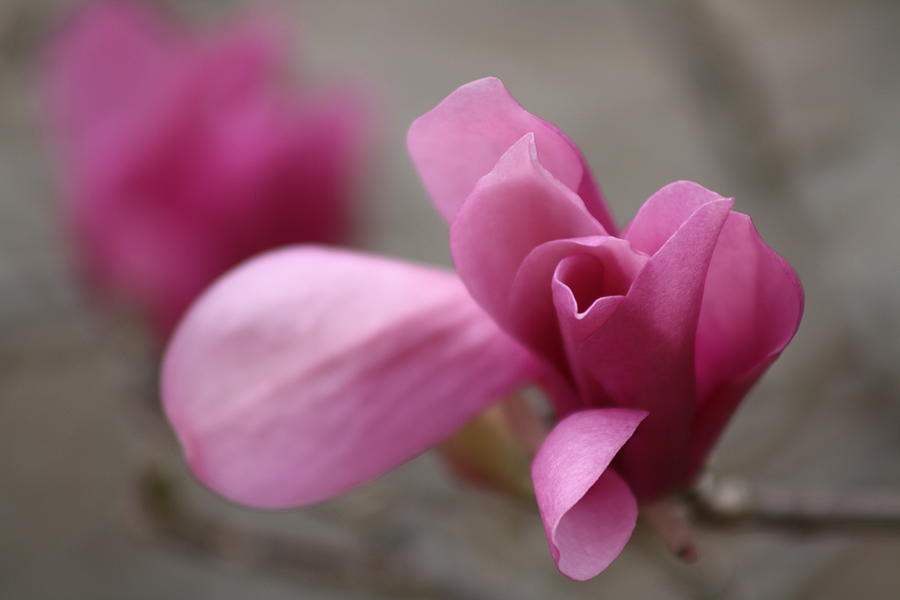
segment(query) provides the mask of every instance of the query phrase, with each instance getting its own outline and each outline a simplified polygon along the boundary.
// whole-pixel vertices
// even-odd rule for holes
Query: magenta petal
[[[624,294],[647,260],[646,256],[632,251],[627,241],[609,236],[594,236],[590,237],[553,240],[536,247],[524,260],[516,273],[510,293],[509,316],[506,326],[508,331],[537,353],[567,372],[567,360],[560,333],[557,311],[554,302],[555,287],[553,282],[554,274],[561,262],[570,260],[591,261],[589,277],[580,280],[585,285],[579,292],[596,291],[594,286],[600,283],[604,294]],[[573,314],[576,310],[577,299],[572,296]]]
[[[628,487],[612,469],[608,469],[610,462],[632,435],[647,413],[639,410],[608,408],[587,410],[575,413],[558,423],[543,443],[532,464],[532,474],[536,496],[551,553],[560,571],[572,579],[587,580],[599,574],[617,557],[630,537],[636,521],[637,505]]]
[[[616,238],[605,238],[607,243],[593,248],[593,253],[573,253],[558,262],[552,276],[552,299],[565,353],[571,368],[570,375],[582,395],[582,404],[597,406],[609,404],[611,400],[603,387],[598,385],[583,364],[582,345],[586,340],[603,327],[604,323],[616,312],[637,275],[646,263],[647,257],[632,250],[626,241]]]
[[[647,263],[635,280],[625,298],[597,330],[586,335],[578,330],[587,321],[573,318],[559,320],[563,336],[583,339],[573,358],[573,368],[583,370],[594,386],[588,393],[628,407],[648,410],[650,415],[620,458],[617,468],[640,500],[650,500],[681,483],[686,471],[691,422],[695,408],[694,351],[695,335],[707,271],[719,233],[730,211],[731,200],[719,199],[701,205]]]
[[[652,195],[642,206],[635,217],[623,233],[623,237],[629,241],[635,249],[651,255],[657,252],[693,213],[702,205],[723,197],[691,181],[677,181],[665,186]]]
[[[226,275],[201,297],[178,328],[166,355],[163,370],[163,395],[166,412],[178,435],[194,473],[204,483],[233,501],[266,508],[289,507],[323,500],[373,478],[439,442],[491,402],[537,376],[529,354],[503,334],[475,304],[457,278],[445,272],[378,257],[314,247],[294,247],[262,255]]]
[[[548,373],[541,386],[550,395],[558,415],[563,416],[588,404],[587,399],[578,395],[574,384],[579,375],[570,371],[566,347],[561,336],[554,297],[558,292],[554,285],[554,274],[560,262],[572,257],[586,257],[595,261],[598,268],[592,275],[599,275],[600,279],[615,279],[617,275],[625,275],[628,285],[647,260],[645,255],[633,252],[626,240],[604,235],[588,237],[552,240],[534,248],[524,259],[516,272],[509,294],[508,310],[500,322],[504,329],[556,368],[555,373]]]
[[[121,112],[151,93],[156,78],[173,54],[173,48],[178,39],[177,33],[150,11],[138,3],[110,0],[99,0],[79,7],[62,25],[52,40],[45,57],[45,79],[48,107],[56,126],[68,140],[82,141],[83,136],[94,135],[94,129],[120,117]]]
[[[415,121],[410,127],[407,138],[409,151],[425,187],[440,212],[448,222],[452,222],[457,212],[480,178],[488,173],[509,147],[527,133],[534,133],[541,162],[559,180],[579,195],[589,210],[613,234],[615,226],[579,150],[565,135],[554,126],[527,112],[509,93],[498,78],[489,77],[463,85],[448,96],[436,107]]]
[[[508,322],[511,287],[520,264],[534,248],[545,242],[563,238],[603,235],[604,229],[586,210],[577,195],[559,181],[538,162],[534,134],[526,134],[504,154],[490,173],[481,179],[459,212],[451,227],[451,250],[458,273],[474,298],[503,326]]]
[[[558,310],[564,307],[564,313],[578,320],[586,321],[572,340],[578,345],[586,339],[585,335],[599,328],[603,322],[597,320],[598,307],[606,300],[625,296],[648,261],[648,256],[633,251],[627,241],[608,237],[598,239],[598,243],[582,245],[582,252],[572,253],[558,261],[553,274],[554,304]]]
[[[696,344],[697,388],[700,406],[695,418],[693,446],[694,469],[699,468],[742,397],[788,344],[797,330],[803,312],[803,292],[801,284],[791,266],[763,241],[748,216],[732,212],[720,234],[710,265],[699,319]]]
[[[190,303],[214,279],[243,260],[266,250],[300,242],[335,242],[345,239],[350,227],[351,197],[358,165],[361,108],[345,93],[312,94],[285,86],[286,44],[275,21],[263,15],[239,19],[227,27],[201,32],[184,31],[142,1],[102,0],[81,6],[51,39],[44,75],[51,133],[59,149],[64,221],[86,279],[100,298],[125,301],[152,325],[160,337],[166,338]]]

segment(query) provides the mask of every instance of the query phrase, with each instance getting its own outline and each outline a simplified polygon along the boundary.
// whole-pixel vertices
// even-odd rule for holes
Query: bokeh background
[[[431,263],[449,264],[445,227],[432,208],[404,151],[407,124],[460,84],[487,75],[499,75],[529,110],[559,125],[582,147],[619,222],[627,221],[646,197],[672,179],[692,179],[737,200],[736,209],[751,214],[766,240],[796,267],[807,290],[807,314],[796,341],[745,402],[712,460],[715,470],[752,481],[836,491],[900,490],[900,117],[900,3],[890,0],[763,0],[505,1],[300,0],[276,5],[296,30],[295,59],[314,75],[362,77],[377,93],[381,110],[369,173],[360,187],[366,215],[358,246]],[[48,32],[68,2],[48,0],[1,0],[0,5],[0,568],[0,597],[13,599],[444,598],[673,598],[796,599],[896,598],[900,585],[900,536],[886,532],[810,534],[769,530],[700,529],[701,562],[689,568],[668,557],[654,536],[640,532],[610,569],[592,583],[574,584],[557,573],[547,553],[540,521],[530,509],[454,484],[433,455],[426,455],[361,490],[315,508],[266,515],[229,506],[193,484],[152,413],[155,359],[143,336],[125,320],[98,314],[86,301],[70,271],[56,216],[57,194],[44,144],[36,91],[37,58]],[[273,560],[265,546],[216,530],[209,536],[216,558],[160,533],[142,511],[135,484],[150,459],[174,479],[185,500],[206,516],[288,540],[289,562]],[[248,4],[233,1],[193,0],[170,5],[192,22],[213,21]]]

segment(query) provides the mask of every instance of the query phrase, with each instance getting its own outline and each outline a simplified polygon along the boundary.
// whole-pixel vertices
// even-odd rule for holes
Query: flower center
[[[576,302],[578,313],[583,314],[593,305],[595,301],[602,297],[626,294],[633,279],[633,274],[624,271],[617,262],[613,260],[605,261],[596,256],[585,254],[575,254],[564,259],[559,263],[557,274],[558,280],[569,288]]]

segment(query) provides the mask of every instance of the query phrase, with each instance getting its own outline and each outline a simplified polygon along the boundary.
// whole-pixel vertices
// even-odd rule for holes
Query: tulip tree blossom
[[[200,291],[225,271],[256,253],[296,242],[341,242],[348,236],[349,197],[357,166],[363,122],[361,97],[350,89],[310,93],[287,86],[287,49],[274,21],[258,17],[239,20],[213,31],[190,32],[139,3],[121,0],[100,0],[78,7],[53,35],[44,60],[43,80],[49,127],[62,181],[62,217],[80,267],[90,286],[101,298],[125,299],[165,337]]]
[[[669,184],[649,198],[626,228],[618,230],[578,148],[560,130],[525,111],[494,77],[464,85],[410,126],[408,148],[426,189],[448,223],[456,274],[391,259],[313,247],[295,247],[254,259],[221,279],[197,302],[178,329],[164,362],[164,405],[198,479],[233,501],[266,508],[292,507],[326,499],[373,478],[440,441],[484,407],[511,390],[537,380],[546,390],[559,418],[534,457],[531,477],[552,556],[562,573],[580,581],[597,575],[619,554],[631,535],[639,505],[659,500],[690,485],[742,397],[788,344],[800,323],[803,291],[791,267],[763,242],[747,215],[732,211],[733,201],[688,181]]]

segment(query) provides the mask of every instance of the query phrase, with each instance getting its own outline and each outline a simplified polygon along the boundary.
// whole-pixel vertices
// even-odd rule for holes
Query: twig
[[[789,487],[748,483],[737,479],[720,479],[709,476],[700,482],[685,499],[699,521],[719,527],[759,527],[785,529],[805,533],[847,532],[900,533],[900,494],[886,492],[805,490]]]

